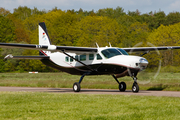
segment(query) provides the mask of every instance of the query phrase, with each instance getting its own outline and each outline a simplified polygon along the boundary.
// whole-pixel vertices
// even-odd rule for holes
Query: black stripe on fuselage
[[[90,72],[89,76],[90,75],[107,75],[118,74],[122,73],[127,70],[127,67],[122,66],[118,65],[106,64],[96,64],[88,65],[93,69],[95,70],[92,72],[88,70],[85,66],[75,67],[63,67],[56,64],[49,59],[44,59],[40,61],[42,61],[42,63],[44,63],[46,65],[59,70],[65,72],[70,73],[68,74],[79,75],[83,75],[85,73]],[[136,69],[130,68],[131,73],[138,73],[139,71],[139,69]]]

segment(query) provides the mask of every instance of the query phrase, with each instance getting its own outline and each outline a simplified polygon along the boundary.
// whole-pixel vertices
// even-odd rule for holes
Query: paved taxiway
[[[16,92],[20,91],[33,92],[44,92],[61,93],[65,93],[82,94],[104,94],[121,95],[133,95],[150,96],[161,96],[176,97],[180,97],[180,92],[174,91],[139,91],[139,93],[133,93],[132,91],[128,90],[125,92],[119,92],[119,90],[102,89],[81,89],[81,91],[77,93],[73,92],[72,88],[42,88],[26,87],[0,87],[0,91],[11,91]]]

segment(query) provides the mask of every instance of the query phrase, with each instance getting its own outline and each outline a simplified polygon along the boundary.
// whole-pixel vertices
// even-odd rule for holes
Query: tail
[[[39,23],[39,45],[51,45],[50,39],[47,31],[46,26],[44,22],[40,22],[42,23]]]
[[[51,45],[50,39],[47,31],[46,26],[44,22],[40,22],[42,23],[39,23],[39,45]],[[43,50],[39,51],[39,55],[46,55],[46,56],[51,52],[47,51],[41,51]]]

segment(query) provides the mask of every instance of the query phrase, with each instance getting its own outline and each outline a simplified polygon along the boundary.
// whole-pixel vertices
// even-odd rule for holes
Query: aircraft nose
[[[139,61],[139,66],[141,70],[143,70],[147,67],[148,63],[148,62],[145,58],[141,58]]]

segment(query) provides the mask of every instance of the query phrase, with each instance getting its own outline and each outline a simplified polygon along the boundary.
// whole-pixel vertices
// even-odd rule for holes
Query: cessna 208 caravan
[[[160,47],[149,47],[127,48],[121,48],[111,47],[101,47],[93,48],[83,47],[79,47],[59,46],[51,45],[50,39],[44,22],[40,22],[42,23],[39,23],[39,45],[25,44],[0,43],[0,47],[11,48],[22,48],[26,49],[39,50],[40,55],[38,56],[16,56],[8,55],[4,58],[7,59],[11,58],[14,59],[36,59],[41,60],[44,64],[65,72],[75,75],[82,75],[79,81],[73,84],[73,88],[74,92],[79,92],[81,88],[80,85],[85,75],[112,75],[119,85],[119,90],[121,91],[125,91],[126,89],[126,83],[124,82],[119,82],[117,78],[123,77],[125,76],[129,76],[133,78],[134,82],[132,86],[132,90],[133,92],[137,92],[139,91],[139,87],[137,83],[137,75],[138,73],[146,68],[148,64],[148,62],[145,58],[138,56],[128,55],[128,53],[126,53],[132,50],[136,52],[137,51],[143,51],[145,52],[153,50],[161,50],[176,49],[180,49],[180,47],[178,46]]]

